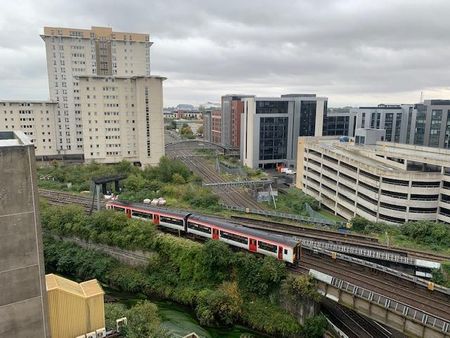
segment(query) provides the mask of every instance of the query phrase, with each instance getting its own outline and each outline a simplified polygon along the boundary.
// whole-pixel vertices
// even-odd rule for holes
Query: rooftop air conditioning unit
[[[97,329],[96,332],[96,338],[105,338],[106,336],[106,329],[104,328],[99,328],[101,329]]]
[[[116,320],[116,328],[117,332],[120,332],[122,327],[127,326],[127,318],[125,317],[123,317]]]
[[[86,334],[86,338],[97,338],[97,336],[96,332],[91,332]]]

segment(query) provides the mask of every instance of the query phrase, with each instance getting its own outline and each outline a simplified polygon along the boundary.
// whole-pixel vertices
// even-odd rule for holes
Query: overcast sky
[[[48,87],[44,44],[39,36],[44,25],[83,28],[94,26],[110,26],[116,31],[149,33],[154,44],[151,48],[151,68],[153,74],[169,77],[164,86],[165,106],[187,103],[197,104],[209,101],[219,102],[221,95],[228,93],[242,93],[263,96],[278,96],[284,93],[315,93],[329,98],[329,106],[387,103],[418,103],[422,90],[425,98],[450,98],[450,0],[269,0],[221,0],[153,0],[149,1],[89,0],[17,0],[3,2],[0,17],[0,99],[48,99]]]

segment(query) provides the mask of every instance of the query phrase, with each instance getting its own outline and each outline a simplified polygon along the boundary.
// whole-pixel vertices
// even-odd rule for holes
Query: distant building
[[[38,206],[39,200],[37,191],[34,146],[23,132],[15,131],[0,131],[0,234],[1,239],[0,250],[0,336],[5,337],[25,338],[32,337],[50,337],[50,330],[48,324],[47,299],[44,276],[45,272],[43,254],[42,233]]]
[[[293,94],[291,95],[283,95],[278,98],[250,97],[242,99],[244,103],[244,112],[241,116],[241,141],[240,150],[242,163],[252,168],[273,168],[280,164],[291,167],[296,166],[297,146],[297,137],[302,136],[322,136],[323,124],[326,118],[327,106],[327,97],[318,97],[314,94]]]
[[[329,108],[324,122],[323,133],[324,136],[347,136],[351,137],[354,136],[356,125],[357,114],[353,111],[350,114],[350,108]]]
[[[324,135],[344,135],[353,137],[357,128],[386,129],[386,141],[400,143],[442,148],[450,148],[450,100],[425,100],[424,103],[417,104],[389,105],[382,104],[375,106],[352,108],[347,110],[341,109],[337,109],[329,110],[324,130]]]
[[[203,130],[204,128],[203,137],[206,142],[207,141],[219,144],[221,143],[222,111],[220,110],[206,110],[203,114]]]
[[[424,220],[439,221],[450,223],[450,150],[377,141],[375,145],[360,145],[349,142],[340,142],[339,137],[330,136],[328,137],[302,137],[298,139],[298,146],[296,186],[319,201],[323,207],[348,220],[358,215],[372,221],[395,223]],[[373,131],[365,129],[357,129],[358,137],[362,136],[360,131]],[[378,131],[373,129],[375,138]]]
[[[222,102],[221,107],[222,111],[221,120],[221,144],[226,147],[236,148],[240,148],[240,142],[241,120],[241,116],[244,112],[244,102],[241,100],[244,98],[254,97],[254,95],[242,95],[230,94],[228,95],[222,96],[221,100]]]
[[[17,130],[21,130],[29,137],[31,142],[35,147],[35,154],[38,159],[49,159],[56,158],[60,152],[56,144],[56,138],[64,133],[60,130],[56,131],[56,126],[57,122],[65,117],[57,117],[57,102],[47,101],[7,100],[9,101],[0,101],[0,130],[12,131]]]
[[[162,81],[166,78],[155,76],[116,77],[106,76],[79,76],[80,106],[82,114],[84,139],[83,140],[84,157],[86,161],[94,160],[101,163],[114,163],[126,160],[133,162],[138,162],[143,165],[155,165],[164,154],[164,145]]]
[[[94,334],[94,337],[102,337],[106,336],[105,323],[104,300],[104,292],[99,284],[95,279],[80,283],[52,274],[45,275],[48,298],[49,315],[51,332],[51,337],[64,338],[75,338],[89,333]]]
[[[150,49],[151,43],[148,34],[117,32],[108,27],[91,27],[91,29],[85,29],[54,27],[44,27],[44,32],[41,36],[45,43],[50,95],[51,100],[58,102],[57,114],[60,118],[57,122],[57,129],[63,133],[57,139],[57,148],[68,154],[77,154],[82,157],[84,140],[81,116],[80,88],[77,76],[86,75],[109,76],[150,76]]]
[[[198,111],[192,110],[174,110],[173,113],[175,114],[175,118],[178,119],[194,119],[201,120],[202,118],[202,113]]]

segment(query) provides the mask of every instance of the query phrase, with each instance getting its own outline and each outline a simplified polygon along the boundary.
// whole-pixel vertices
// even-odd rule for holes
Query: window
[[[160,217],[160,222],[163,222],[172,224],[176,225],[183,226],[183,220],[181,219],[179,219],[163,216]],[[115,151],[114,153],[116,153]]]
[[[261,241],[258,241],[258,248],[263,250],[275,253],[277,252],[277,246],[272,244]]]
[[[188,228],[193,230],[196,231],[202,232],[206,233],[211,234],[211,228],[207,226],[192,222],[188,222]]]
[[[260,139],[259,160],[281,160],[287,158],[287,148],[288,126],[288,117],[265,117],[260,119]]]
[[[248,244],[248,239],[245,237],[228,232],[221,230],[220,233],[221,238],[225,238],[226,239],[244,244]]]
[[[288,112],[288,101],[256,101],[256,114],[287,114]]]

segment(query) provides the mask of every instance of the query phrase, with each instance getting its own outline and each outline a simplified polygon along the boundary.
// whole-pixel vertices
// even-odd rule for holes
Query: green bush
[[[147,301],[141,301],[129,309],[121,304],[105,304],[105,320],[107,329],[115,329],[116,325],[115,320],[123,317],[127,317],[128,325],[121,330],[121,335],[127,338],[160,338],[171,337],[168,333],[160,327],[161,321],[157,311],[157,306]]]

